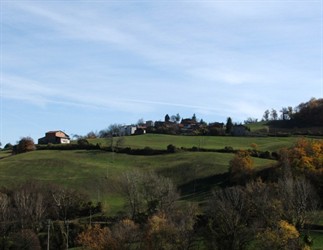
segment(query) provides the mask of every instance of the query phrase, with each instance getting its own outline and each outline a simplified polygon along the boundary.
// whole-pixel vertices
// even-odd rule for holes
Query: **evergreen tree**
[[[230,134],[233,126],[233,123],[231,117],[229,117],[227,118],[226,129],[226,133],[229,134]]]

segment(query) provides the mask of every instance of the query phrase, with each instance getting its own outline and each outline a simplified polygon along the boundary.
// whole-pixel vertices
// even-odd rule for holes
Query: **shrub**
[[[259,233],[257,236],[257,248],[262,250],[273,249],[302,249],[300,243],[299,238],[300,234],[294,226],[283,220],[280,220],[275,226],[271,228],[267,228],[264,232]]]
[[[259,158],[271,159],[272,157],[271,158],[271,153],[268,151],[264,151],[266,152],[261,152],[259,156],[261,157]]]
[[[11,143],[7,143],[4,147],[4,150],[12,150],[13,149],[13,145]]]
[[[77,144],[82,146],[89,145],[89,144],[88,140],[87,140],[83,138],[77,140]]]
[[[145,148],[144,146],[143,153],[149,155],[155,154],[154,153],[154,149],[153,149],[150,147],[146,146]]]
[[[169,144],[167,147],[167,152],[171,153],[175,153],[176,152],[176,148],[173,144]]]
[[[111,233],[110,228],[106,227],[101,228],[100,225],[94,225],[96,226],[91,226],[85,231],[78,236],[78,243],[82,245],[84,247],[95,250],[112,249],[117,249],[118,243],[112,236]]]
[[[30,137],[23,137],[18,143],[18,144],[13,147],[13,153],[15,153],[17,154],[32,151],[36,149],[33,139]]]
[[[224,148],[225,152],[231,153],[234,152],[234,151],[233,147],[229,146],[227,146]]]

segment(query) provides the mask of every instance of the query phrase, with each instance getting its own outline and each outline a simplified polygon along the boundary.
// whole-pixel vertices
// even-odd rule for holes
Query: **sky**
[[[29,1],[1,0],[1,11],[0,140],[3,146],[7,143],[16,143],[21,137],[30,136],[36,141],[49,130],[61,130],[70,135],[84,135],[91,131],[99,131],[114,123],[123,124],[136,123],[139,119],[159,121],[163,120],[166,114],[173,115],[179,113],[182,118],[189,118],[195,113],[197,118],[209,122],[225,122],[228,116],[235,122],[242,122],[249,117],[261,119],[265,110],[297,105],[310,99],[323,97],[322,56],[323,41],[322,0],[306,0],[202,1],[175,1],[146,1],[126,0],[111,1],[45,0]]]

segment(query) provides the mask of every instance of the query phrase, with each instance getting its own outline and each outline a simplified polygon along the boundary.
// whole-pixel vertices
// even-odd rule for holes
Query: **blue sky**
[[[266,109],[274,108],[278,110],[286,106],[295,106],[310,99],[323,97],[322,71],[322,1],[299,0],[295,1],[144,1],[45,1],[5,1],[1,2],[1,103],[0,140],[3,145],[8,142],[15,143],[20,137],[30,136],[36,140],[49,130],[63,130],[69,134],[80,134],[103,129],[114,123],[128,124],[135,123],[141,118],[148,120],[162,120],[166,114],[172,115],[178,113],[185,118],[194,115],[208,122],[225,122],[230,115],[235,123],[250,117],[261,118]]]

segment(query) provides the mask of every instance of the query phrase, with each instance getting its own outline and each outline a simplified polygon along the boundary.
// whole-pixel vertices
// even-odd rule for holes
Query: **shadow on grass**
[[[185,199],[192,199],[199,198],[203,199],[203,197],[208,196],[210,195],[212,190],[218,188],[223,188],[229,185],[229,174],[227,173],[222,173],[202,178],[196,179],[188,182],[179,186],[179,189],[184,200]]]

